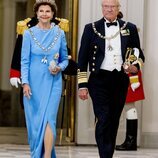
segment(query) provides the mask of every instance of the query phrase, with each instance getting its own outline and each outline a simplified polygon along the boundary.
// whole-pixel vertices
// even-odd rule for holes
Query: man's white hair
[[[120,5],[120,0],[116,0],[116,2],[118,5],[119,7]],[[106,0],[101,0],[101,4],[104,3],[102,2]]]

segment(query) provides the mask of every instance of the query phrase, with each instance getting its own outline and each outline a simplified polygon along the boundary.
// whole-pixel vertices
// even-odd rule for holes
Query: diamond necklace
[[[38,45],[43,51],[47,53],[49,51],[53,48],[57,41],[61,32],[59,28],[58,27],[58,31],[52,43],[46,48],[43,46],[42,45],[37,39],[34,35],[33,31],[30,29],[28,29],[36,45]],[[45,64],[47,64],[48,59],[47,61],[47,55],[46,55],[42,58],[41,62]]]
[[[107,49],[110,51],[114,50],[113,49],[113,47],[111,45],[110,40],[116,38],[125,27],[126,27],[127,23],[128,22],[124,23],[124,24],[115,34],[108,37],[109,36],[105,36],[103,35],[99,32],[97,30],[95,26],[95,23],[92,23],[92,27],[95,34],[96,34],[101,38],[107,40],[108,40],[108,45]]]
[[[56,35],[56,36],[53,41],[48,47],[49,48],[46,48],[43,46],[42,45],[37,39],[34,35],[33,31],[30,29],[29,30],[29,31],[34,41],[44,52],[48,52],[49,50],[53,48],[58,39],[61,32],[59,28],[58,31]]]

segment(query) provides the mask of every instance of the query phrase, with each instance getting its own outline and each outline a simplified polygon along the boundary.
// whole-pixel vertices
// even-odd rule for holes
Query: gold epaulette
[[[60,18],[56,18],[56,20],[60,21],[59,24],[58,24],[61,29],[65,31],[63,32],[69,32],[69,21],[66,19]]]
[[[27,18],[27,19],[20,21],[17,22],[17,34],[22,35],[23,35],[24,31],[27,29],[28,29],[27,23],[31,20],[31,18]]]
[[[78,84],[83,83],[87,83],[88,82],[87,73],[88,72],[80,72],[80,70],[79,68],[77,72],[78,78]]]

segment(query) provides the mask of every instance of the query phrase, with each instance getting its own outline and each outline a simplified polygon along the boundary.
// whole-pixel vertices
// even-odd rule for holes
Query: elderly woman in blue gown
[[[25,31],[23,37],[22,51],[21,62],[21,72],[23,88],[24,98],[24,105],[28,136],[29,146],[30,144],[31,156],[33,158],[56,158],[54,147],[56,136],[56,119],[61,96],[62,90],[62,76],[61,72],[65,69],[68,64],[67,47],[65,36],[63,30],[60,29],[58,25],[50,22],[55,17],[57,8],[55,2],[52,0],[36,0],[34,7],[34,11],[37,17],[38,21],[37,25]]]

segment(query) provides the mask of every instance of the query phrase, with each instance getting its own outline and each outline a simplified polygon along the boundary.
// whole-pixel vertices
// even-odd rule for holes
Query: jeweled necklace
[[[108,45],[107,49],[110,51],[114,50],[113,49],[113,47],[111,45],[110,40],[116,38],[125,27],[126,27],[127,23],[128,22],[124,23],[124,24],[115,34],[108,37],[103,35],[99,32],[97,30],[95,26],[95,23],[92,23],[92,27],[94,31],[94,33],[98,35],[99,37],[103,39],[108,40]]]
[[[34,35],[34,34],[33,32],[30,28],[29,31],[36,45],[38,45],[43,51],[47,53],[49,51],[53,48],[57,41],[61,32],[59,28],[58,27],[58,31],[52,43],[46,48],[43,46],[42,45],[37,39]],[[47,63],[47,55],[46,55],[42,58],[41,62],[43,63]]]

